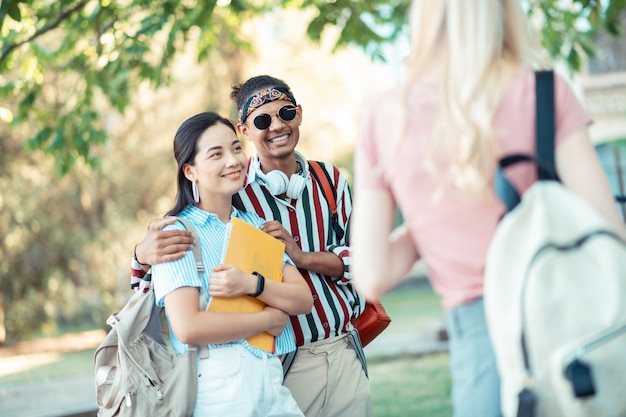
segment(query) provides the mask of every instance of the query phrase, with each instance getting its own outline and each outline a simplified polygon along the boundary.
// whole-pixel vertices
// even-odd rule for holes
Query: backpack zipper
[[[576,359],[580,359],[589,352],[606,343],[623,333],[626,332],[626,322],[613,327],[582,344],[565,356],[565,362],[566,364]]]
[[[153,382],[145,373],[142,373],[142,377],[144,381],[145,386],[155,391],[156,396],[158,400],[162,400],[163,399],[163,395],[158,385]]]

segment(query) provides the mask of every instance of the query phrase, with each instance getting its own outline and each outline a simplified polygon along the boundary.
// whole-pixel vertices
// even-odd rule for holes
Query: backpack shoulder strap
[[[550,70],[536,72],[536,143],[537,155],[539,159],[538,168],[538,180],[556,179],[555,158],[555,111],[554,88],[554,72]]]
[[[337,201],[336,203],[337,195],[337,190],[332,184],[330,175],[323,167],[321,163],[317,161],[308,161],[310,172],[322,190],[324,196],[327,201],[330,208],[331,214],[332,227],[339,240],[341,240],[345,233],[339,224],[338,218]]]
[[[336,189],[332,185],[329,175],[326,170],[322,167],[321,163],[317,161],[308,161],[311,173],[323,191],[323,193],[330,207],[332,215],[337,214],[336,193]]]
[[[196,264],[196,268],[199,275],[204,272],[204,268],[202,260],[201,248],[199,243],[199,239],[195,239],[198,244],[193,244],[192,248]],[[178,217],[178,221],[184,226],[186,230],[190,231],[197,237],[196,231],[192,225],[188,220]]]
[[[558,180],[555,167],[555,144],[554,139],[555,129],[554,71],[535,71],[535,90],[536,94],[535,111],[535,131],[536,155],[516,154],[505,156],[499,160],[494,181],[494,186],[497,196],[505,205],[508,212],[514,209],[521,200],[520,194],[506,177],[504,171],[508,167],[521,162],[534,162],[537,166],[537,180]]]
[[[184,226],[186,230],[191,231],[194,235],[196,243],[192,248],[194,255],[198,277],[200,281],[200,288],[204,289],[204,287],[201,275],[204,269],[201,250],[200,241],[197,237],[197,234],[194,227],[188,220],[178,217],[178,221]],[[207,359],[209,354],[207,345],[198,345],[199,355],[199,359]],[[201,310],[206,309],[207,305],[203,290],[201,290],[199,296],[199,305]]]

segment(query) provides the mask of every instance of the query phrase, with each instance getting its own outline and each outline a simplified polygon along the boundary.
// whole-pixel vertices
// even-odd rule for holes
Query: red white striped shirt
[[[278,220],[292,236],[303,252],[332,252],[340,258],[345,266],[343,276],[332,277],[307,270],[299,269],[310,288],[314,299],[313,307],[310,313],[290,317],[295,333],[297,346],[340,335],[347,332],[347,325],[350,320],[360,315],[364,307],[365,299],[357,294],[351,285],[349,235],[349,223],[352,207],[350,188],[346,179],[334,165],[327,163],[320,163],[331,180],[331,184],[335,189],[339,224],[345,232],[343,237],[339,240],[332,227],[330,206],[324,195],[322,188],[313,175],[309,174],[306,187],[299,199],[280,198],[272,195],[267,188],[255,179],[255,164],[250,160],[248,176],[251,180],[233,199],[233,205],[240,210],[255,212],[267,221]],[[303,168],[304,172],[309,172],[308,161]]]

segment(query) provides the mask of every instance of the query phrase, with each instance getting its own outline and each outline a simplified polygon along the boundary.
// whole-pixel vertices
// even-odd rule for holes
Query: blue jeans
[[[446,319],[449,341],[450,369],[452,381],[452,401],[454,413],[454,417],[501,417],[500,398],[500,381],[494,354],[485,319],[483,303],[483,298],[454,308],[446,312]]]

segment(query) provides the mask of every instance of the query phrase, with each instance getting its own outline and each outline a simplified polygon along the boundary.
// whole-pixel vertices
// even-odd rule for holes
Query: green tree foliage
[[[197,45],[197,61],[206,60],[211,50],[219,48],[220,33],[228,33],[231,42],[240,47],[247,46],[236,36],[244,18],[277,8],[310,8],[317,11],[309,23],[308,35],[313,39],[319,40],[327,25],[341,29],[335,47],[354,44],[363,48],[375,58],[382,59],[381,45],[395,40],[405,29],[410,0],[297,0],[275,1],[235,0],[228,1],[154,0],[2,0],[0,8],[0,97],[13,104],[0,109],[0,117],[13,126],[27,122],[33,129],[24,146],[28,149],[41,149],[55,156],[58,173],[67,173],[79,157],[95,167],[99,163],[95,150],[108,139],[97,104],[104,97],[113,108],[123,112],[128,105],[132,93],[145,81],[154,87],[169,83],[172,59],[188,42],[194,32],[199,32],[200,40]],[[583,58],[595,53],[589,34],[603,29],[617,36],[622,33],[619,16],[626,6],[626,0],[530,0],[525,3],[529,14],[541,28],[543,45],[553,58],[565,60],[572,71],[580,70]]]
[[[131,96],[132,104],[123,116],[109,110],[106,117],[117,116],[116,127],[99,155],[101,166],[95,170],[82,160],[76,161],[71,171],[61,177],[56,175],[54,158],[40,151],[24,151],[20,146],[20,132],[15,129],[15,136],[0,132],[0,294],[4,301],[7,341],[16,341],[36,334],[53,335],[61,331],[103,325],[106,317],[128,298],[129,260],[135,243],[141,238],[149,221],[162,215],[173,204],[175,168],[171,151],[173,132],[181,118],[199,108],[218,108],[211,96],[224,97],[227,92],[218,88],[232,68],[219,69],[215,64],[210,69],[217,76],[214,81],[202,76],[207,66],[188,73],[184,83],[177,81],[174,88],[142,92],[141,99]],[[192,96],[190,89],[201,91],[200,98]],[[223,56],[213,53],[214,60],[225,61]]]
[[[555,61],[564,61],[572,73],[580,71],[585,59],[595,56],[595,48],[591,39],[595,33],[605,30],[615,37],[624,36],[621,17],[626,7],[626,0],[570,0],[565,2],[558,0],[528,0],[528,13],[536,27],[540,27],[542,36],[542,46]]]
[[[207,107],[220,109],[211,96],[226,97],[231,77],[240,78],[230,63],[238,61],[233,52],[250,48],[234,36],[241,22],[231,9],[209,10],[210,2],[175,12],[164,12],[172,2],[138,2],[118,5],[104,2],[38,1],[13,3],[2,1],[0,46],[0,290],[0,314],[0,344],[3,340],[3,323],[9,341],[27,337],[35,330],[51,335],[60,329],[104,322],[107,315],[128,295],[128,262],[117,262],[126,259],[151,218],[162,215],[168,203],[158,204],[159,199],[172,196],[171,141],[174,132],[166,131],[179,121],[167,121],[172,107],[179,108],[199,95]],[[179,96],[158,93],[159,87],[169,84],[175,71],[186,81]],[[198,57],[188,68],[173,68],[174,57],[185,50],[185,44],[193,49],[191,55]],[[111,116],[123,121],[110,124]],[[202,76],[202,70],[216,78]]]
[[[59,173],[67,173],[78,158],[83,158],[88,164],[97,166],[98,160],[93,152],[109,138],[101,121],[99,104],[102,98],[121,113],[128,107],[131,95],[144,82],[155,88],[169,82],[172,61],[178,51],[183,49],[194,31],[198,31],[197,55],[199,61],[206,59],[212,49],[217,49],[224,33],[234,36],[239,23],[237,1],[229,8],[217,8],[215,0],[197,2],[164,0],[157,1],[147,0],[122,1],[104,0],[69,0],[63,1],[31,0],[2,0],[0,11],[1,50],[0,55],[0,97],[9,98],[14,106],[4,111],[5,120],[15,125],[27,123],[35,128],[25,145],[27,149],[40,149],[54,155]]]
[[[15,125],[28,122],[34,129],[29,139],[23,144],[29,149],[41,149],[54,155],[59,173],[67,173],[77,158],[83,158],[88,164],[98,166],[95,150],[107,140],[108,136],[102,124],[97,104],[103,96],[116,110],[123,111],[128,106],[131,94],[144,81],[155,87],[168,83],[172,61],[177,51],[184,48],[194,30],[200,33],[197,55],[199,61],[206,60],[211,50],[219,47],[219,32],[229,34],[232,42],[243,48],[245,44],[237,38],[237,29],[245,18],[278,7],[312,8],[318,10],[308,25],[308,35],[313,39],[319,39],[327,25],[341,29],[335,47],[356,43],[376,58],[382,59],[381,46],[395,39],[404,31],[409,0],[304,0],[272,1],[236,0],[227,1],[143,0],[68,0],[60,2],[44,0],[3,0],[0,9],[0,74],[0,97],[13,103],[13,107],[1,109],[5,121]],[[584,55],[593,55],[594,49],[589,34],[602,28],[617,36],[622,33],[618,14],[626,7],[626,0],[571,0],[568,4],[560,0],[529,0],[527,4],[529,16],[537,19],[543,33],[543,45],[554,59],[564,59],[573,71],[579,71]]]

